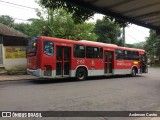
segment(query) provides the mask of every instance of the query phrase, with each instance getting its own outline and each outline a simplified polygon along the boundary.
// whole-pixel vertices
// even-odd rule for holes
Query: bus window
[[[100,57],[99,54],[99,49],[100,48],[96,47],[87,46],[86,49],[86,57],[89,58],[99,58]]]
[[[50,41],[44,41],[43,45],[44,43],[44,49],[43,49],[45,54],[48,55],[53,56],[54,54],[54,43]]]
[[[36,52],[37,50],[38,39],[36,38],[31,40],[30,39],[28,46],[28,52]]]
[[[115,55],[116,53],[116,60],[122,60],[123,58],[123,50],[118,50],[117,48]]]
[[[132,60],[132,59],[131,55],[132,57],[131,51],[125,50],[124,50],[123,54],[124,52],[123,59],[126,60]]]
[[[76,45],[75,43],[74,48],[74,57],[77,58],[85,58],[85,46],[81,45]]]
[[[139,60],[139,53],[134,51],[132,51],[132,60]]]
[[[100,48],[99,57],[99,58],[103,58],[103,48]]]

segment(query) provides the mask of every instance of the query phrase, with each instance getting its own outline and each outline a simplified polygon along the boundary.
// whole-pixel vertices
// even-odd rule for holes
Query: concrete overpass
[[[124,21],[139,25],[140,26],[141,26],[156,30],[159,34],[160,32],[160,0],[65,0],[63,1],[69,2],[72,4],[73,4],[86,8],[105,15],[111,16],[118,19],[124,20]]]

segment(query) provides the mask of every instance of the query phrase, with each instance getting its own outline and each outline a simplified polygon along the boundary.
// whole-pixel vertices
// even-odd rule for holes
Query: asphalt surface
[[[4,81],[0,82],[0,111],[151,111],[160,110],[160,68],[150,68],[149,73],[140,75],[136,77],[123,76],[105,77],[92,77],[87,80],[83,81],[77,81],[73,78],[69,79],[50,79],[30,80],[8,81]],[[123,120],[138,119],[136,118],[114,118],[100,117],[98,118],[76,118],[82,120],[116,120],[122,119]],[[70,120],[74,120],[75,118],[64,118],[58,117],[60,118],[41,118],[44,119],[55,119],[59,120],[61,119]],[[29,118],[34,120],[37,118]],[[18,118],[15,119],[18,120]]]

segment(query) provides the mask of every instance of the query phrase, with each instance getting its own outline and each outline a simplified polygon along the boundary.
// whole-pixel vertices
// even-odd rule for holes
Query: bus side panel
[[[104,66],[103,59],[93,59],[79,58],[74,58],[72,61],[72,68],[73,72],[72,76],[75,76],[76,72],[76,70],[80,67],[85,67],[87,70],[88,76],[93,76],[104,75]]]
[[[40,50],[39,57],[39,61],[38,61],[41,71],[42,78],[43,77],[54,77],[55,76],[54,72],[55,74],[54,69],[55,71],[55,52],[54,53],[54,55],[53,56],[49,55],[46,55],[43,50],[43,42],[46,41],[52,41],[47,39],[43,40],[41,39],[39,43],[39,47],[40,49],[39,52]],[[54,48],[54,52],[55,51],[55,46]]]
[[[36,70],[37,68],[37,56],[31,56],[33,57],[28,57],[27,60],[27,68],[32,70]]]
[[[115,63],[114,66],[114,74],[130,74],[133,66],[136,66],[139,70],[139,61],[135,60],[115,60],[114,63]]]

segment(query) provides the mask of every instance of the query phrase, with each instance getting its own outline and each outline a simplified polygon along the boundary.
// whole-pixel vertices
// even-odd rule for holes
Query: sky
[[[41,9],[37,3],[36,4],[35,0],[0,0],[0,15],[8,15],[14,18],[16,22],[26,22],[25,20],[32,18],[38,18],[36,14],[36,10],[31,8],[36,8]],[[149,36],[149,29],[132,24],[125,28],[125,35],[126,42],[127,44],[131,44],[136,43],[143,42],[147,39],[144,39]],[[103,15],[99,14],[95,14],[93,18],[94,19],[90,19],[89,22],[96,22],[97,19],[102,19],[103,17]],[[16,4],[21,5],[21,6],[13,5],[14,4]],[[30,8],[22,7],[23,6],[26,6]],[[8,4],[10,3],[14,3],[12,4]]]

